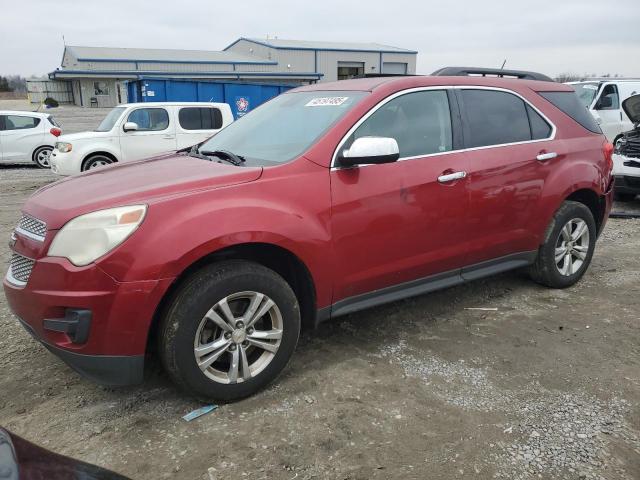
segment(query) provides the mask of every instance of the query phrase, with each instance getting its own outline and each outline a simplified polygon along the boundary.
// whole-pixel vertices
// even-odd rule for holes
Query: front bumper
[[[76,155],[74,151],[63,153],[54,148],[50,155],[49,161],[51,170],[54,173],[63,176],[67,176],[81,173],[81,165],[82,159]]]
[[[35,261],[30,277],[24,286],[12,284],[8,276],[3,282],[5,294],[11,309],[30,333],[51,351],[79,372],[96,382],[111,385],[123,385],[141,381],[148,332],[156,309],[171,282],[171,279],[128,282],[118,282],[95,265],[76,267],[64,258],[45,257]],[[90,325],[64,327],[70,321],[69,312],[90,311]]]
[[[99,384],[109,386],[123,386],[137,384],[143,382],[144,362],[144,355],[119,356],[111,355],[91,355],[76,353],[48,344],[38,337],[30,325],[20,319],[22,325],[35,339],[39,341],[52,353],[61,359],[74,370],[83,376]]]
[[[616,175],[615,178],[615,189],[616,193],[627,194],[640,194],[640,176]],[[638,173],[640,174],[640,169],[638,169]]]

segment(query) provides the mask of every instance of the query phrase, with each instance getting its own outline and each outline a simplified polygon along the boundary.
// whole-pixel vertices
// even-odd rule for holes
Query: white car
[[[640,192],[640,94],[630,97],[621,103],[626,115],[630,118],[634,125],[633,129],[624,133],[623,137],[616,143],[615,152],[613,156],[614,164],[613,172],[615,180],[615,195],[617,200],[626,201],[633,200]]]
[[[71,175],[116,162],[133,161],[184,148],[197,144],[210,137],[233,121],[233,116],[229,105],[224,103],[185,102],[171,102],[157,103],[147,102],[120,105],[112,109],[95,131],[81,132],[60,137],[50,157],[51,168],[54,173],[61,175]]]
[[[622,133],[629,130],[634,126],[622,107],[622,102],[632,96],[640,93],[640,79],[622,79],[612,78],[590,81],[568,82],[575,90],[580,100],[592,114],[600,126],[607,139],[614,144],[622,137]]]
[[[41,168],[49,168],[49,158],[58,136],[63,132],[50,114],[37,112],[0,110],[0,163],[9,164],[28,163],[33,162]]]

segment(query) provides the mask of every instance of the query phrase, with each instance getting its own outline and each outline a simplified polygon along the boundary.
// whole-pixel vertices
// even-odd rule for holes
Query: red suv
[[[347,313],[521,267],[528,267],[535,282],[560,289],[578,282],[589,265],[597,237],[605,225],[612,202],[612,148],[571,88],[538,74],[499,71],[514,78],[472,76],[469,69],[448,68],[431,76],[359,79],[305,86],[278,96],[192,149],[93,171],[43,187],[27,201],[11,242],[13,253],[4,286],[11,309],[35,338],[85,376],[103,384],[120,385],[142,381],[145,353],[155,344],[168,374],[180,386],[199,397],[231,400],[250,395],[276,378],[292,356],[301,328]]]

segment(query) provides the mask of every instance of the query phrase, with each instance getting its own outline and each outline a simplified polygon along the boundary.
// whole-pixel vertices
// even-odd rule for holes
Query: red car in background
[[[13,257],[3,286],[11,308],[26,328],[46,347],[90,379],[114,386],[142,381],[145,354],[155,341],[166,370],[176,383],[198,397],[231,400],[250,395],[269,383],[281,372],[293,354],[301,328],[340,315],[520,267],[528,267],[534,280],[559,289],[576,283],[587,269],[612,204],[612,148],[571,88],[534,73],[447,68],[431,76],[359,79],[301,87],[271,100],[193,149],[122,165],[115,164],[40,188],[26,203],[12,240]]]

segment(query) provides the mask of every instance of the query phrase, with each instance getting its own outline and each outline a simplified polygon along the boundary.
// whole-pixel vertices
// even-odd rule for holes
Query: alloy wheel
[[[590,237],[588,225],[582,218],[573,218],[566,223],[561,230],[556,242],[555,251],[555,263],[559,273],[565,276],[570,276],[576,273],[583,265],[589,251],[590,245]]]
[[[44,148],[40,150],[39,150],[36,155],[36,160],[38,164],[42,167],[46,168],[50,167],[49,159],[52,150],[50,149]]]
[[[280,310],[274,301],[266,295],[255,291],[244,291],[227,296],[218,302],[205,314],[198,327],[194,341],[194,354],[197,365],[206,376],[217,383],[232,384],[247,381],[261,373],[272,361],[280,345],[283,333],[283,319]]]

